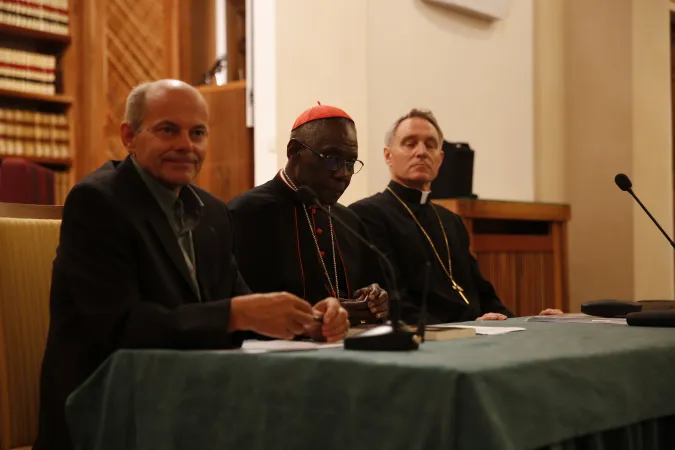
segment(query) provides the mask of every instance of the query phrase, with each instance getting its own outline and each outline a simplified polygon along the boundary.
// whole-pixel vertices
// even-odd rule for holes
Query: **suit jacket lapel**
[[[136,214],[145,218],[160,241],[163,248],[194,294],[196,300],[200,297],[191,279],[188,268],[176,237],[164,213],[156,200],[137,172],[131,160],[127,157],[119,166],[120,176],[126,179],[122,184],[125,188],[125,194],[130,197],[130,204],[136,205]]]

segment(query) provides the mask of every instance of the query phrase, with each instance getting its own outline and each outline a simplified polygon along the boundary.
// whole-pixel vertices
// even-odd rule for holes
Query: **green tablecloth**
[[[641,328],[607,324],[535,323],[514,319],[489,326],[524,326],[528,330],[497,336],[483,336],[424,344],[419,351],[406,353],[357,352],[340,349],[272,354],[244,354],[236,352],[119,351],[107,360],[96,373],[69,398],[66,412],[77,449],[319,449],[531,449],[549,446],[556,449],[609,448],[638,442],[642,445],[623,448],[674,448],[675,382],[675,329]]]

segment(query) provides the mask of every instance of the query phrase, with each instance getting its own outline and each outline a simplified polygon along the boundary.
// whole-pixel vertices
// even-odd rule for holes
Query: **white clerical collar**
[[[414,188],[405,186],[391,179],[387,189],[391,189],[394,194],[410,204],[418,204],[423,205],[427,204],[430,199],[431,191],[424,191]]]

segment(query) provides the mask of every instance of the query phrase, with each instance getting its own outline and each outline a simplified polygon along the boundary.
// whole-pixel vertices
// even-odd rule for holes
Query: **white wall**
[[[359,0],[326,1],[308,0],[281,0],[277,2],[276,43],[277,68],[276,72],[277,100],[277,163],[280,168],[286,163],[286,148],[291,128],[297,116],[306,109],[319,102],[343,108],[355,121],[360,144],[367,142],[368,130],[368,118],[366,38],[366,12],[369,1]],[[365,171],[353,177],[351,185],[341,199],[341,203],[347,204],[363,197],[367,191]],[[367,166],[369,154],[360,148],[359,157]]]
[[[307,0],[255,0],[254,19],[256,185],[269,179],[285,161],[285,148],[292,122],[303,110],[319,101],[344,108],[356,121],[360,147],[359,156],[367,165],[355,178],[340,202],[347,204],[383,189],[388,179],[388,171],[382,160],[383,135],[392,121],[413,106],[433,109],[449,139],[467,141],[477,150],[473,190],[483,198],[522,200],[533,200],[533,0],[512,0],[508,18],[494,24],[417,0],[345,0],[338,2]],[[270,27],[268,10],[260,20],[261,5],[275,4],[275,24]],[[276,145],[276,161],[271,162],[271,141]],[[270,55],[269,40],[276,42]]]
[[[415,0],[398,1],[386,0],[368,0],[368,21],[367,25],[369,138],[360,144],[371,153],[371,163],[376,169],[370,172],[369,193],[383,189],[389,177],[382,160],[383,137],[386,130],[395,119],[413,107],[429,108],[435,113],[448,140],[469,142],[476,151],[474,171],[474,191],[482,198],[518,200],[533,200],[533,0],[512,0],[506,20],[490,23],[449,9]]]
[[[631,177],[635,191],[668,233],[673,231],[671,86],[670,71],[670,16],[668,0],[548,0],[537,3],[536,104],[536,200],[541,201],[561,201],[571,204],[572,218],[569,227],[569,266],[571,311],[577,311],[581,303],[598,298],[643,299],[673,299],[673,251],[658,230],[634,201],[615,186],[613,179],[616,173],[623,172]]]
[[[277,169],[277,161],[276,157],[277,149],[277,87],[276,72],[277,68],[276,45],[276,0],[257,0],[249,2],[252,6],[253,37],[252,42],[253,46],[247,47],[247,61],[252,59],[253,81],[253,88],[254,162],[254,185],[259,185],[271,179]],[[251,56],[251,47],[255,49]]]

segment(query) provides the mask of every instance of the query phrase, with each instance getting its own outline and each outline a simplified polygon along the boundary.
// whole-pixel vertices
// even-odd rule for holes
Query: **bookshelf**
[[[62,204],[73,180],[71,169],[75,155],[75,135],[73,123],[77,85],[77,66],[74,54],[72,30],[75,16],[72,10],[73,0],[42,0],[30,2],[19,2],[0,0],[0,161],[9,158],[24,158],[49,170],[54,180],[55,204]]]
[[[64,46],[70,43],[71,39],[70,35],[65,35],[47,32],[48,31],[37,30],[24,27],[16,26],[5,23],[0,23],[0,37],[8,37],[30,39],[42,43],[50,43],[54,46]]]
[[[0,98],[20,99],[43,103],[49,103],[67,106],[73,103],[73,98],[69,96],[60,94],[44,94],[14,90],[0,88]]]

